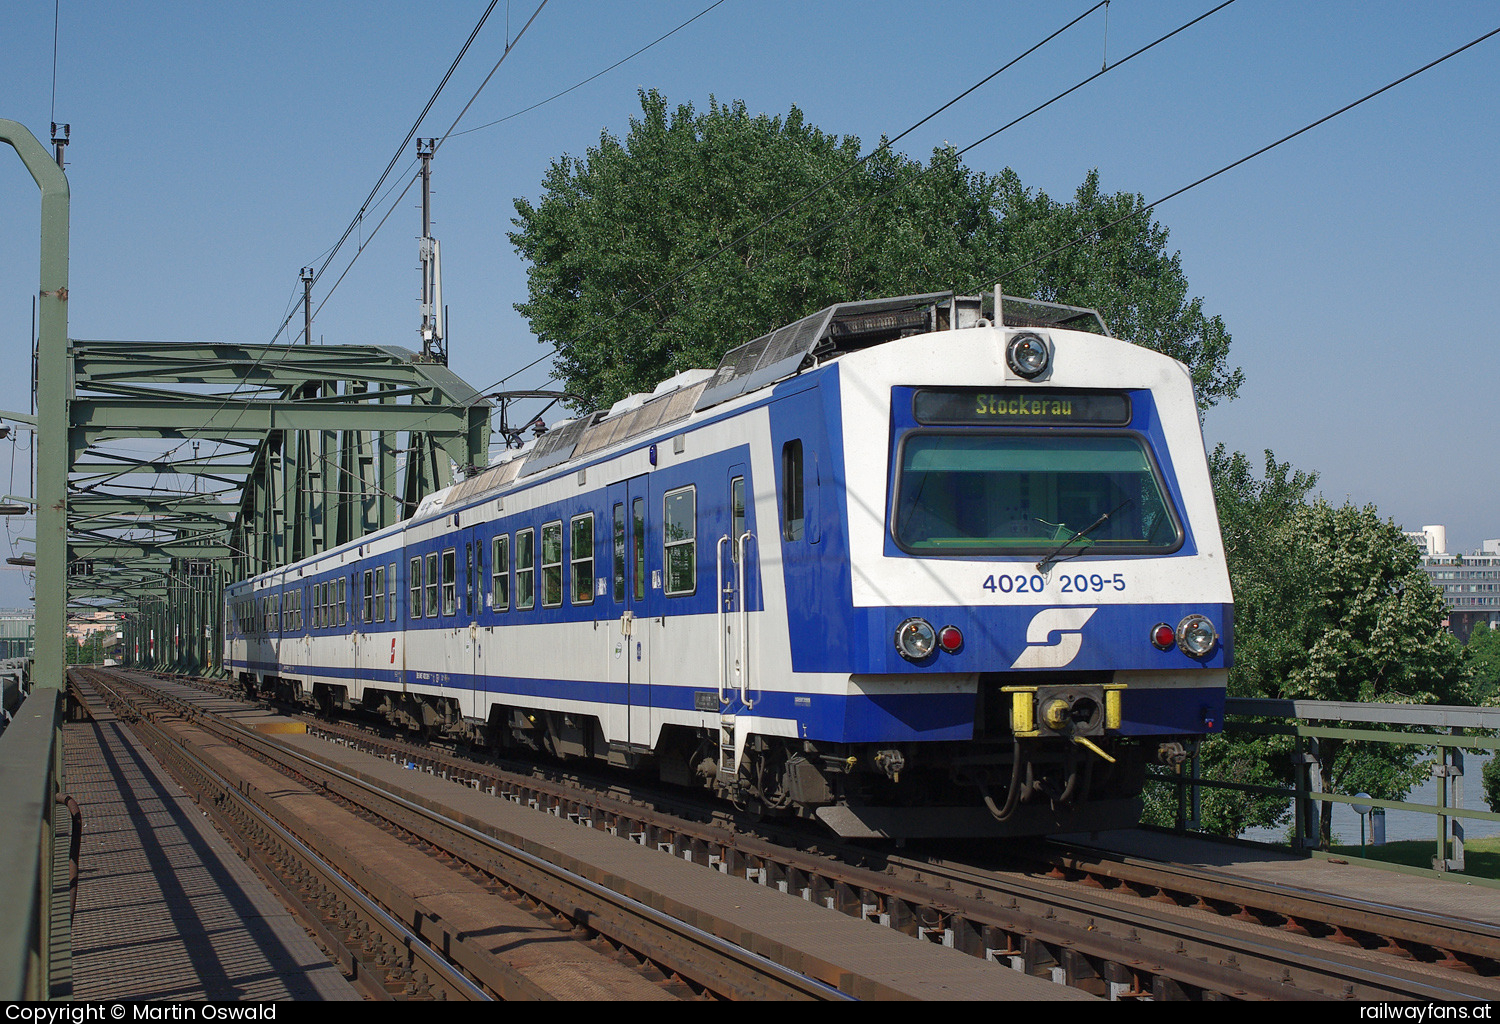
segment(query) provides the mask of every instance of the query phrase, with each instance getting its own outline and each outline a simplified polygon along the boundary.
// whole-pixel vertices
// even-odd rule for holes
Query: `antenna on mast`
[[[430,210],[430,162],[435,150],[436,139],[419,139],[417,141],[417,152],[421,162],[422,194],[422,234],[419,244],[422,277],[421,326],[422,349],[418,359],[447,366],[448,356],[444,327],[444,307],[442,301],[440,257],[439,243],[432,236]]]

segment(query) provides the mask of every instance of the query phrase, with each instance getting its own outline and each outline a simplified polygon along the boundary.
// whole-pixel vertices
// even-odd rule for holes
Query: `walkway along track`
[[[195,712],[167,706],[153,694],[131,693],[101,673],[83,673],[74,690],[99,692],[138,727],[148,745],[265,876],[277,878],[288,905],[316,909],[310,926],[336,959],[371,996],[450,999],[521,998],[657,999],[708,996],[742,999],[841,998],[840,993],[480,833],[281,747],[269,738]]]
[[[1174,885],[1154,903],[1062,882],[860,850],[842,851],[850,860],[784,846],[708,823],[688,821],[561,783],[500,774],[491,768],[398,743],[380,749],[420,763],[425,769],[593,828],[605,828],[671,855],[758,882],[854,916],[1110,998],[1194,998],[1493,999],[1500,995],[1496,979],[1312,938],[1303,932],[1264,926],[1255,914],[1227,920],[1209,911],[1224,894],[1187,898],[1195,887],[1190,869],[1172,868]],[[859,857],[873,858],[884,870],[859,867]],[[1402,923],[1393,916],[1387,930],[1400,932]],[[375,742],[364,736],[353,742],[374,748]]]

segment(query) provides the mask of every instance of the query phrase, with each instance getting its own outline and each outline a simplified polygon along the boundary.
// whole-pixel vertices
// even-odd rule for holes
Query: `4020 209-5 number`
[[[1126,581],[1122,572],[1107,576],[1097,573],[1085,574],[1061,574],[1056,581],[1061,594],[1101,593],[1110,590],[1119,592],[1126,590]],[[1041,594],[1048,588],[1048,581],[1039,574],[992,574],[987,576],[982,584],[982,588],[992,593]]]

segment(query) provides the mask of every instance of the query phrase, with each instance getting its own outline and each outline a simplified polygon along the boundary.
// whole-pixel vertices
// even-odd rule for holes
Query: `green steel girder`
[[[328,380],[359,380],[396,387],[430,386],[435,394],[457,395],[466,387],[455,375],[434,364],[417,364],[432,372],[413,378],[410,350],[386,346],[267,346],[209,343],[162,343],[143,350],[140,342],[116,341],[74,342],[75,381],[93,390],[109,383],[142,380],[172,380],[187,384],[231,385],[239,389],[258,387],[276,389]]]
[[[255,432],[330,430],[424,431],[453,444],[457,451],[467,453],[468,422],[452,423],[451,417],[434,412],[429,406],[361,406],[339,402],[255,400],[229,405],[216,399],[198,400],[183,395],[171,402],[172,422],[162,423],[161,414],[164,398],[148,402],[139,400],[74,399],[76,425],[71,434],[76,451],[106,440],[147,437],[171,439],[196,438],[206,440]],[[433,427],[440,421],[447,429]]]
[[[42,686],[61,683],[65,617],[70,597],[80,608],[114,606],[142,663],[195,672],[212,668],[217,657],[222,587],[229,579],[299,559],[396,522],[432,490],[451,483],[451,469],[487,462],[490,410],[485,398],[441,365],[417,362],[412,351],[392,346],[285,346],[68,340],[68,189],[66,177],[29,131],[13,121],[0,121],[0,140],[13,146],[42,190],[42,223],[37,390],[37,679]]]
[[[73,523],[96,523],[102,520],[132,520],[144,525],[160,525],[168,522],[225,524],[233,519],[233,507],[211,498],[192,495],[166,498],[145,495],[113,494],[88,495],[75,493],[70,499],[70,518]]]
[[[36,557],[35,680],[38,687],[59,688],[63,685],[66,590],[67,497],[69,368],[67,340],[70,189],[64,171],[27,128],[15,121],[0,119],[0,141],[12,146],[41,191],[40,267],[38,296],[36,497]]]
[[[70,542],[70,550],[75,561],[79,559],[101,559],[114,560],[137,559],[152,555],[160,555],[176,558],[228,558],[232,552],[228,543],[207,544],[194,538],[178,538],[157,540],[87,540]]]
[[[489,404],[445,367],[414,362],[409,350],[384,346],[312,347],[72,341],[72,356],[70,556],[76,566],[86,559],[93,573],[71,579],[71,593],[87,607],[109,602],[135,609],[131,636],[146,639],[142,660],[161,668],[212,668],[218,646],[198,642],[221,631],[219,596],[226,581],[292,561],[394,523],[431,490],[451,483],[451,467],[485,463],[489,438]],[[211,582],[178,574],[179,559],[210,560],[222,567]],[[142,439],[169,450],[143,455],[114,444]],[[214,493],[197,492],[206,481]]]

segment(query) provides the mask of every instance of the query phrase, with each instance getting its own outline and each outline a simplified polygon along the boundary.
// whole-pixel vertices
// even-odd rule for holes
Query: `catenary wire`
[[[1459,54],[1500,33],[1499,27],[1480,36],[1419,68],[1316,120],[1132,212],[1091,230],[1085,236],[1058,247],[1025,263],[1007,269],[1001,276],[1017,273],[1069,249],[1086,243],[1090,238],[1123,222],[1148,214],[1153,208],[1219,176],[1299,136],[1433,68]],[[966,152],[992,138],[998,133],[1039,111],[1062,97],[1065,92],[959,151]],[[557,349],[552,350],[497,383],[502,383],[551,356]],[[1116,67],[1169,37],[1165,36],[1110,66]],[[906,185],[902,184],[877,198],[884,199]],[[1197,18],[1195,22],[1224,7],[1227,2]],[[817,228],[815,232],[827,231],[831,224]],[[1169,35],[1174,35],[1183,29],[1179,28]],[[1096,73],[1087,80],[1098,78]],[[1066,91],[1073,92],[1078,85]],[[798,244],[806,240],[806,235]]]
[[[1496,28],[1407,74],[1328,114],[1170,193],[1139,209],[1091,230],[1084,236],[1010,269],[1007,273],[1017,273],[1069,249],[1086,243],[1089,238],[1127,221],[1148,214],[1156,207],[1193,189],[1345,113],[1500,33],[1500,28]]]

